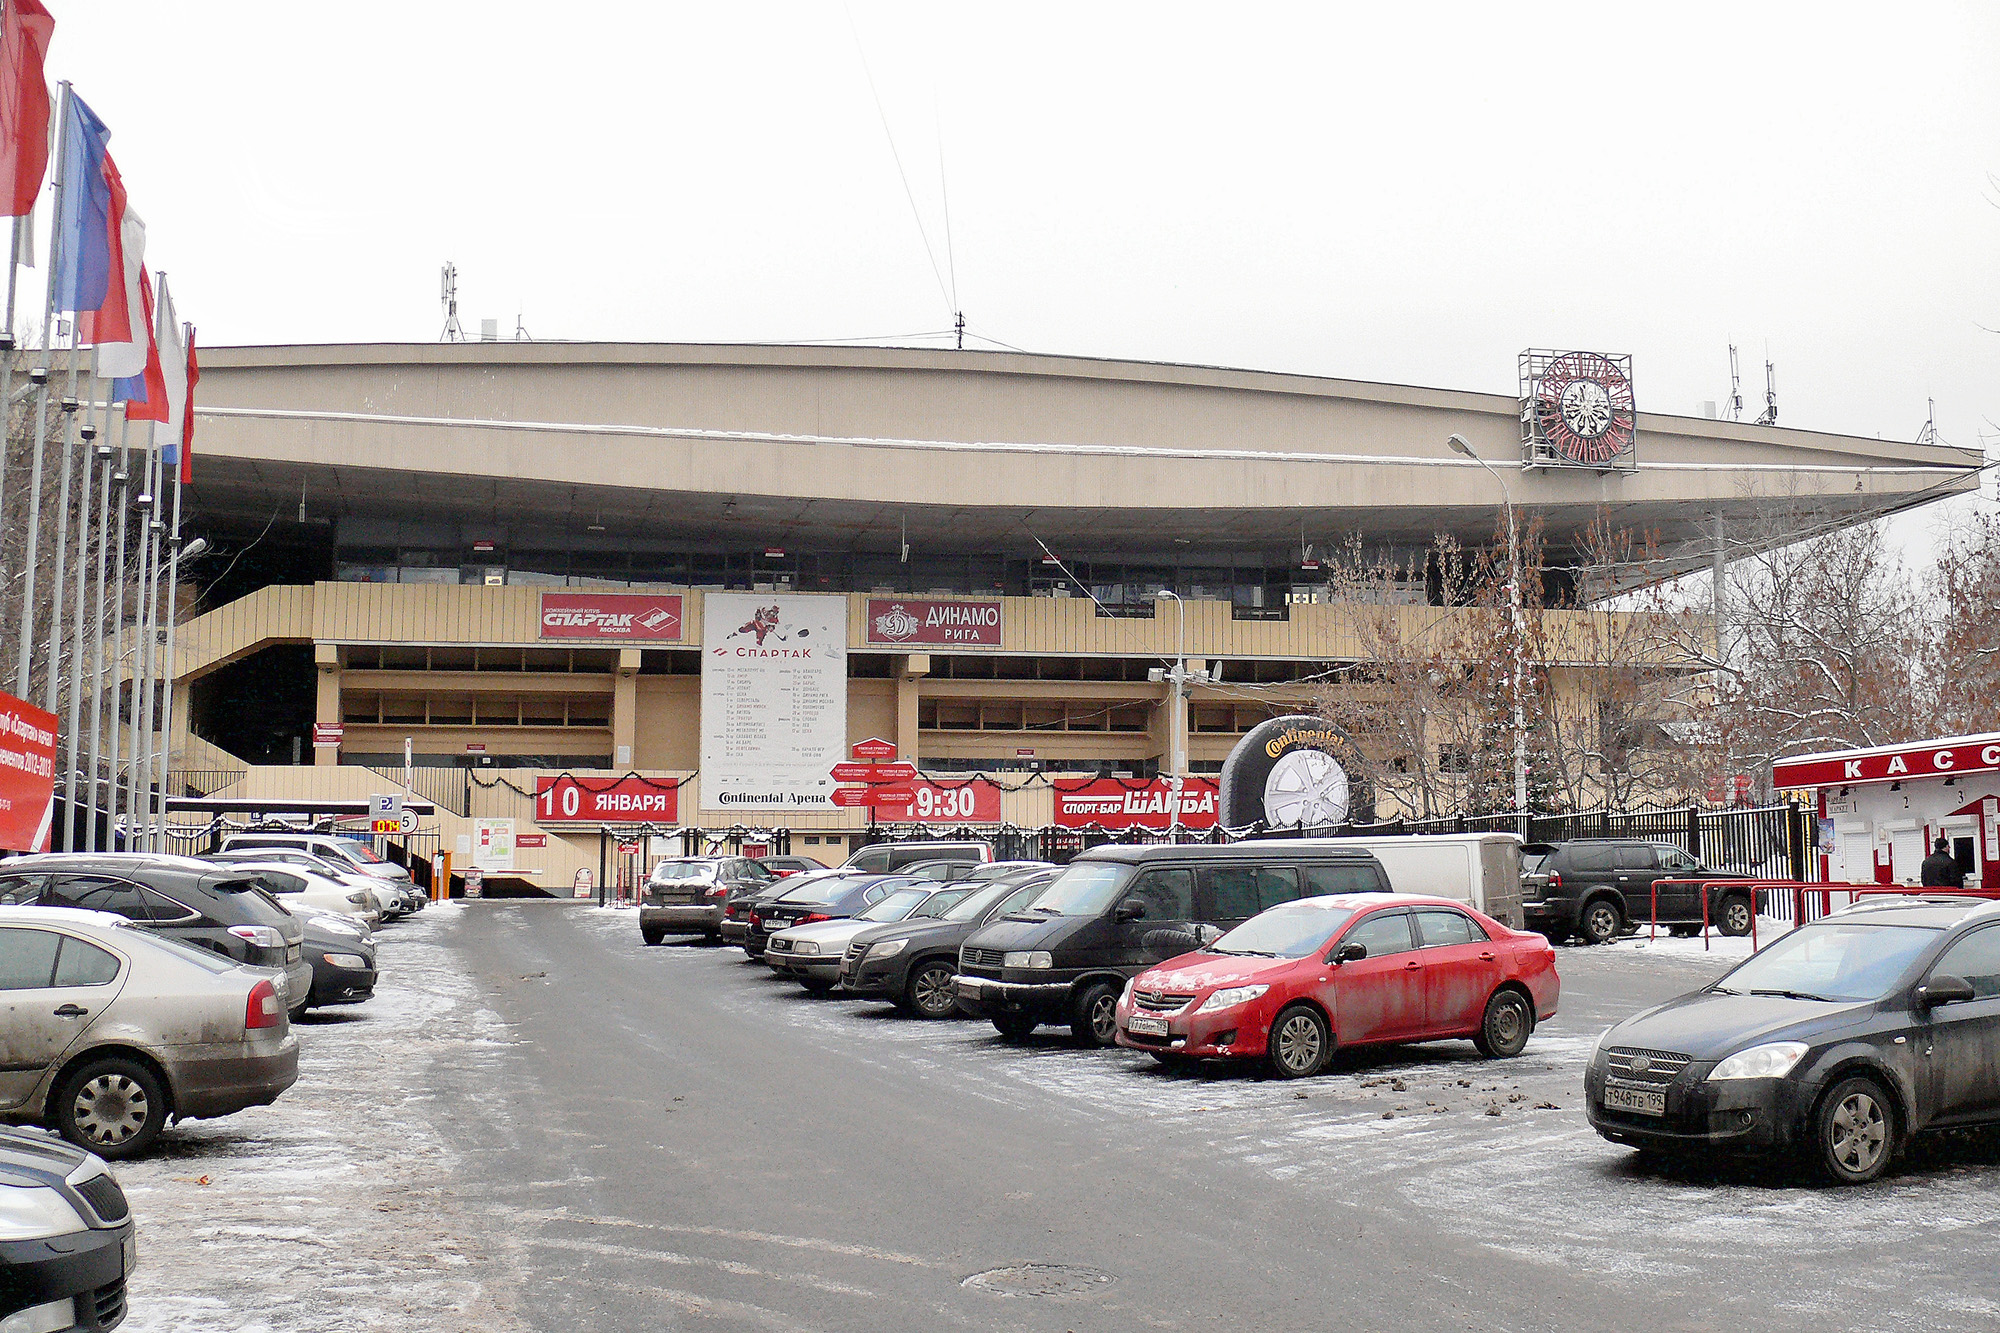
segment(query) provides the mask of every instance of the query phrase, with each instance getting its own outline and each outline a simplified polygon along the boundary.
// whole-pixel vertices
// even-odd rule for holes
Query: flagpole
[[[109,538],[109,498],[113,480],[112,447],[106,442],[93,445],[96,461],[103,474],[98,500],[96,578],[94,608],[91,618],[91,704],[88,749],[86,851],[99,851],[100,768],[103,758],[103,703],[105,684],[104,628]],[[103,440],[108,434],[111,385],[108,381],[97,436]],[[104,826],[108,835],[108,814]]]
[[[85,635],[84,618],[88,568],[89,525],[95,470],[93,463],[96,426],[87,418],[78,429],[82,439],[82,494],[76,527],[74,591],[72,605],[68,681],[67,739],[65,747],[66,781],[65,851],[77,851],[78,809],[81,781],[79,762],[82,709],[82,670]],[[94,385],[98,378],[98,352],[93,344],[89,382]],[[74,377],[77,349],[72,347],[72,373]],[[57,595],[59,601],[63,594],[59,573]],[[80,406],[71,409],[72,423]]]
[[[109,844],[125,785],[125,778],[120,762],[123,751],[121,719],[125,709],[124,699],[125,651],[124,639],[127,580],[127,543],[130,501],[129,416],[126,408],[121,408],[118,469],[113,478],[118,487],[117,594],[113,607],[113,659],[111,665],[112,710],[109,729],[111,745],[109,771],[110,795],[106,839]],[[136,714],[136,698],[132,710]],[[128,835],[126,849],[131,846]]]
[[[4,327],[0,327],[0,522],[4,522],[6,512],[5,503],[8,462],[11,451],[12,381],[15,349],[14,326],[16,303],[17,272],[23,219],[16,218],[10,230],[10,256],[7,270]]]
[[[152,772],[155,645],[157,634],[160,520],[156,517],[159,511],[160,452],[156,441],[147,453],[147,487],[143,499],[145,541],[142,560],[144,599],[141,611],[143,662],[138,687],[141,701],[134,722],[135,759],[134,784],[134,803],[146,822],[139,850],[144,850],[150,844],[152,821],[151,776]]]
[[[51,169],[53,213],[56,222],[51,231],[49,276],[40,340],[41,370],[36,393],[36,441],[32,459],[28,513],[28,526],[14,694],[27,700],[32,688],[32,650],[36,603],[35,591],[44,463],[48,431],[47,396],[51,365],[51,331],[57,294],[55,280],[61,242],[60,213],[64,190],[63,164],[70,138],[68,106],[72,93],[68,80],[60,83],[58,151]]]
[[[157,851],[167,851],[166,836],[165,802],[168,798],[172,740],[174,679],[177,671],[176,644],[177,631],[176,618],[179,563],[182,549],[180,535],[182,504],[182,481],[187,443],[183,437],[174,478],[173,514],[168,542],[171,553],[168,568],[167,614],[165,656],[162,674],[162,729],[160,775],[162,810]]]

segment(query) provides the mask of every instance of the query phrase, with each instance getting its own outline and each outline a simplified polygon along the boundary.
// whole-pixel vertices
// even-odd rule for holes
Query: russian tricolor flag
[[[109,129],[82,100],[72,93],[66,98],[62,159],[60,165],[61,200],[54,230],[52,278],[55,310],[70,312],[100,312],[111,297],[113,272],[122,270],[113,253],[113,172],[107,172]],[[121,320],[114,331],[120,342],[130,337],[129,324]],[[123,304],[123,283],[119,282],[118,303]]]

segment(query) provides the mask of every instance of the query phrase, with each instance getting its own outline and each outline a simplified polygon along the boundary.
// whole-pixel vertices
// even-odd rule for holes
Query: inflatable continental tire
[[[1344,729],[1311,715],[1289,715],[1268,720],[1249,731],[1226,758],[1220,774],[1218,822],[1232,829],[1262,823],[1267,829],[1334,828],[1356,817],[1371,823],[1374,815],[1372,794],[1357,776],[1356,748]]]

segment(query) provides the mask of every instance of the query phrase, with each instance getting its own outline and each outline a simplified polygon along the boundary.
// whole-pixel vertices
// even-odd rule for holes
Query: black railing
[[[419,796],[460,817],[467,817],[470,811],[471,768],[419,766],[408,771],[408,787]],[[368,765],[364,767],[398,785],[405,785],[405,770]]]

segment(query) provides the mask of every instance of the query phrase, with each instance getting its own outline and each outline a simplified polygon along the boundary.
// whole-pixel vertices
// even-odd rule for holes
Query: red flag
[[[49,154],[50,101],[43,66],[55,22],[39,0],[0,0],[0,205],[10,217],[30,214],[46,174]]]
[[[123,235],[126,213],[127,199],[121,176],[108,152],[104,156],[103,170],[110,194],[107,227],[111,278],[107,284],[104,304],[98,310],[77,312],[76,339],[79,344],[122,343],[133,342],[128,303]]]
[[[182,427],[182,444],[179,461],[179,479],[183,485],[193,482],[192,449],[195,416],[194,409],[195,387],[200,377],[196,355],[195,326],[188,324],[185,328],[186,361],[187,373],[185,406]]]
[[[147,361],[143,376],[144,400],[132,399],[127,401],[125,407],[127,419],[163,422],[170,420],[167,386],[158,350],[155,328],[155,316],[150,275],[142,272],[140,276],[140,292],[146,327]]]

